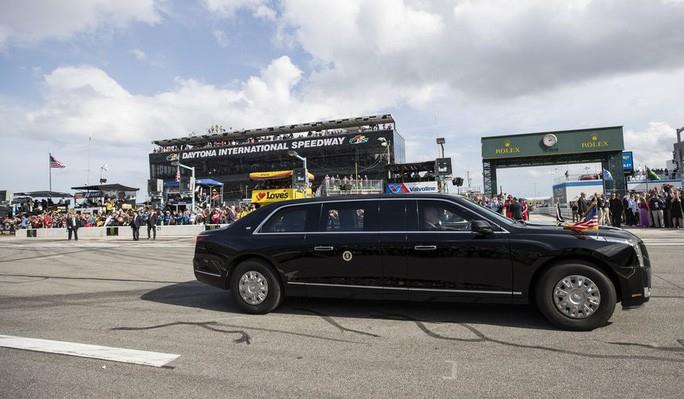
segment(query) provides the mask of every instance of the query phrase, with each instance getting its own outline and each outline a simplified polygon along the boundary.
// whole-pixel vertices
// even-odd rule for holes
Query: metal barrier
[[[79,239],[115,239],[132,240],[132,228],[129,226],[109,226],[107,227],[83,227],[78,229],[78,235]],[[193,237],[203,231],[217,229],[228,225],[208,225],[200,224],[198,225],[186,225],[156,226],[156,237]],[[39,229],[21,229],[16,231],[13,239],[26,239],[30,240],[41,239],[68,239],[68,232],[66,228],[41,228]],[[147,227],[145,226],[140,228],[141,237],[146,238]]]
[[[320,194],[323,196],[345,195],[364,194],[378,194],[383,193],[383,180],[367,180],[363,179],[353,180],[335,179],[337,180],[325,180],[320,189]]]

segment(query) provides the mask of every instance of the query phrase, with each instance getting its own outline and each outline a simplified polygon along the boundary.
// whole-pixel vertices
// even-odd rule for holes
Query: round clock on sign
[[[556,135],[552,134],[546,134],[543,138],[543,145],[548,148],[552,147],[557,144],[558,140]]]

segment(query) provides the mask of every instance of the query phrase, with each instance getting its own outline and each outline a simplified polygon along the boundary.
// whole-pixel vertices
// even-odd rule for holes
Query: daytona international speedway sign
[[[345,145],[354,145],[363,144],[368,142],[368,137],[362,134],[358,134],[353,136],[344,136],[324,138],[316,138],[273,143],[257,143],[249,145],[223,148],[212,148],[197,150],[193,150],[182,152],[180,156],[181,160],[192,159],[198,159],[214,157],[239,155],[246,154],[280,151],[284,151],[323,147],[337,147]]]

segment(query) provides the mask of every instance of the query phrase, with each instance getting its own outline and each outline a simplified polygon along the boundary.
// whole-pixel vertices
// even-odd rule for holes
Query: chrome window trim
[[[257,233],[253,233],[260,235],[303,235],[348,234],[472,234],[472,231],[330,231],[328,232],[279,232]],[[493,232],[496,234],[508,234],[507,230],[499,232]]]
[[[286,208],[300,206],[313,205],[317,205],[329,203],[373,201],[415,200],[418,201],[440,201],[448,203],[475,214],[492,224],[498,227],[502,231],[495,231],[494,234],[509,234],[510,232],[502,226],[476,211],[470,209],[454,201],[442,198],[414,198],[397,196],[397,198],[378,198],[348,199],[324,201],[315,201],[303,203],[289,204],[281,206],[269,213],[251,234],[254,235],[294,234],[359,234],[361,233],[366,234],[370,233],[374,234],[383,233],[400,233],[404,234],[425,233],[429,234],[438,233],[446,233],[450,234],[459,233],[465,233],[470,234],[473,232],[467,231],[420,231],[420,230],[400,232],[394,231],[364,231],[324,232],[310,232],[306,231],[300,232],[261,232],[261,229],[275,213]]]
[[[288,285],[320,286],[325,287],[353,288],[374,289],[383,289],[396,290],[415,291],[438,292],[463,293],[489,294],[506,295],[522,295],[522,292],[518,291],[506,291],[484,290],[474,290],[452,289],[440,289],[422,288],[402,287],[380,286],[341,284],[315,283],[293,282],[287,282]]]

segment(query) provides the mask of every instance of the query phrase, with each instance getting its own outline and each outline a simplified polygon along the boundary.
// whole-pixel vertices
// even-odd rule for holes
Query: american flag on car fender
[[[598,212],[597,201],[594,199],[591,204],[590,207],[585,216],[582,220],[576,223],[563,225],[563,227],[571,230],[581,232],[593,230],[598,230]]]
[[[50,168],[65,168],[66,166],[59,161],[54,158],[51,154],[49,154],[50,162]]]

